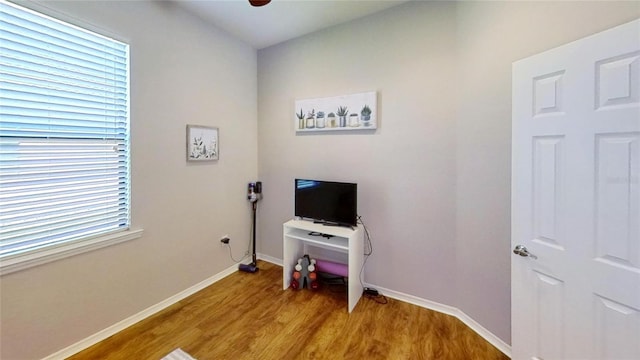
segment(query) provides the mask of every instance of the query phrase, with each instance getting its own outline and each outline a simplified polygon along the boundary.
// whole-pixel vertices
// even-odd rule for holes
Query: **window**
[[[4,274],[29,263],[40,263],[114,242],[124,241],[130,235],[129,160],[129,45],[2,1],[0,7],[0,268]]]

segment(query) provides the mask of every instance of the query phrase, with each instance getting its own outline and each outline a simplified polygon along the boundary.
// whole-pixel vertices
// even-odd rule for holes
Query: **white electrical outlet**
[[[230,240],[230,238],[228,234],[226,234],[220,238],[220,242],[223,244],[229,244]]]

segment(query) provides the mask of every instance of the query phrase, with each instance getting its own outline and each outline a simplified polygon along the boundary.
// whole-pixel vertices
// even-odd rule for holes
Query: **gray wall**
[[[510,122],[510,74],[513,61],[640,16],[639,2],[497,3],[416,2],[276,46],[258,52],[165,2],[46,2],[68,20],[103,29],[132,44],[132,216],[134,226],[146,229],[143,238],[1,277],[0,286],[0,359],[38,359],[72,344],[169,297],[233,265],[217,238],[229,233],[236,256],[243,253],[249,237],[249,206],[244,199],[246,183],[259,177],[264,181],[265,198],[259,209],[259,251],[276,258],[282,258],[282,223],[293,216],[293,177],[309,177],[359,182],[359,209],[371,231],[375,250],[365,270],[367,282],[426,299],[458,307],[506,342],[510,340],[509,260]],[[293,124],[294,99],[345,94],[371,90],[379,92],[380,128],[374,133],[360,133],[296,136]],[[221,127],[221,160],[214,164],[185,164],[184,135],[186,123]]]
[[[553,2],[465,2],[458,5],[457,31],[459,75],[457,117],[457,191],[456,208],[457,300],[455,305],[506,342],[510,343],[510,230],[511,140],[511,64],[518,60],[640,17],[640,2]]]
[[[221,246],[218,240],[224,233],[231,236],[235,256],[239,257],[247,248],[250,229],[250,208],[246,199],[246,183],[257,178],[257,78],[256,51],[249,46],[202,22],[165,2],[56,2],[45,3],[66,19],[83,25],[100,28],[131,44],[132,219],[134,227],[145,229],[142,238],[23,271],[3,276],[0,283],[1,323],[1,359],[30,359],[41,358],[83,339],[192,286],[232,265],[227,249]],[[185,130],[187,123],[220,127],[221,157],[217,163],[185,163]]]
[[[374,252],[365,269],[366,282],[425,299],[457,307],[505,342],[510,343],[510,218],[511,62],[630,20],[640,16],[640,2],[412,2],[378,14],[258,51],[259,177],[266,183],[259,228],[261,253],[282,258],[281,223],[293,217],[293,177],[305,177],[359,182],[359,212],[372,232]],[[295,135],[294,127],[294,99],[340,95],[371,90],[378,90],[379,128],[375,133]]]
[[[367,280],[388,288],[445,303],[454,303],[455,235],[455,3],[440,2],[432,4],[422,3],[390,10],[351,24],[337,27],[263,50],[258,51],[259,147],[259,176],[264,183],[265,193],[260,219],[260,250],[277,258],[282,258],[282,223],[293,216],[293,179],[297,177],[354,182],[358,183],[358,209],[373,236],[374,254],[367,262]],[[314,134],[296,135],[294,128],[294,99],[331,96],[361,92],[378,90],[379,129],[375,132]]]

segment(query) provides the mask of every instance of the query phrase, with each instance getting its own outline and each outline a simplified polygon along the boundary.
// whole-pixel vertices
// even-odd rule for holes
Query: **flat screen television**
[[[357,184],[351,183],[324,181],[304,179],[295,179],[295,216],[305,219],[312,220],[330,225],[356,226],[357,214]]]

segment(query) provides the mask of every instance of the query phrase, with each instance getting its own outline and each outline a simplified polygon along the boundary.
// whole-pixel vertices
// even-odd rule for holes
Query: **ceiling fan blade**
[[[271,2],[271,0],[249,0],[249,2],[252,6],[257,7],[263,6]]]

